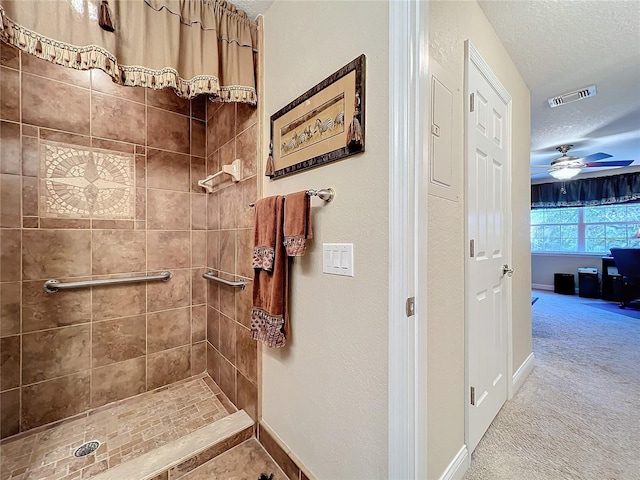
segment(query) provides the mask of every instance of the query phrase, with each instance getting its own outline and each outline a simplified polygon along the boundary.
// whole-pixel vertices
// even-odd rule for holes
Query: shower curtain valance
[[[23,51],[57,64],[81,70],[96,68],[103,70],[118,84],[158,89],[172,87],[180,97],[191,98],[200,94],[209,94],[212,100],[257,104],[254,54],[257,50],[257,24],[230,3],[220,0],[40,0],[0,0],[0,38]],[[114,30],[104,26],[105,11]]]

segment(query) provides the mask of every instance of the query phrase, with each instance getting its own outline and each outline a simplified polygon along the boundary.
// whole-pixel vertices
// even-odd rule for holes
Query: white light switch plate
[[[353,244],[335,243],[323,243],[323,273],[336,275],[349,276],[354,277],[353,256]]]

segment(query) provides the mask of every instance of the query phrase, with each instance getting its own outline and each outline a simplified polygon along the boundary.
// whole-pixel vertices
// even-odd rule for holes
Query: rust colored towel
[[[288,276],[288,259],[283,243],[283,232],[284,196],[264,198],[255,203],[256,212],[255,230],[256,248],[264,249],[267,254],[259,256],[264,266],[266,259],[271,258],[272,262],[269,269],[255,265],[256,255],[254,249],[254,275],[253,306],[251,312],[251,337],[270,347],[275,348],[285,346],[287,325]],[[274,252],[270,258],[268,251]]]
[[[276,244],[276,235],[277,229],[282,227],[277,224],[275,216],[276,207],[279,197],[274,196],[258,200],[255,205],[254,247],[252,262],[252,268],[257,269],[262,269],[268,271],[272,271],[274,258],[274,248]]]
[[[301,191],[286,196],[285,204],[284,223],[284,245],[289,256],[300,256],[304,255],[306,248],[306,240],[312,238],[310,198],[305,191]]]

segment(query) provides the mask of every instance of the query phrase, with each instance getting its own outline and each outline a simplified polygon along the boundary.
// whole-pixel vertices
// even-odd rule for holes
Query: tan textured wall
[[[529,91],[476,1],[431,1],[429,5],[429,36],[431,57],[456,78],[459,92],[455,106],[459,111],[460,124],[455,126],[453,161],[458,163],[460,173],[464,171],[464,41],[469,38],[512,97],[512,216],[513,262],[516,272],[512,280],[513,302],[513,331],[514,371],[519,367],[532,350],[530,296],[531,263],[529,239],[529,156],[530,128]],[[428,478],[439,478],[464,443],[464,380],[465,364],[464,335],[464,274],[466,250],[464,243],[464,178],[459,182],[462,187],[460,202],[452,202],[429,195],[428,277],[429,281],[428,310]]]
[[[234,184],[230,176],[224,175],[213,180],[215,190],[208,198],[207,266],[218,275],[229,280],[244,279],[248,284],[245,291],[210,281],[208,283],[207,334],[207,371],[227,396],[237,407],[245,410],[256,421],[258,389],[257,360],[258,351],[256,343],[250,336],[250,315],[253,273],[251,266],[253,238],[254,212],[248,205],[257,199],[256,161],[257,157],[257,109],[243,104],[216,104],[209,102],[207,106],[207,164],[208,174],[214,174],[237,158],[242,160],[242,181]]]
[[[101,71],[76,71],[45,62],[1,44],[0,156],[1,190],[0,334],[1,338],[1,435],[5,437],[206,371],[206,282],[200,277],[206,266],[206,196],[194,182],[205,174],[205,101],[183,101],[170,92],[115,86]],[[135,209],[130,219],[80,218],[77,212],[54,219],[40,214],[45,197],[38,147],[48,140],[80,147],[89,146],[135,155]],[[75,280],[150,273],[170,269],[174,277],[167,283],[132,284],[44,294],[42,286],[46,279]],[[99,165],[98,172],[103,179],[111,178]],[[77,191],[70,198],[78,201],[82,195]]]
[[[268,145],[270,115],[362,53],[367,55],[366,86],[366,152],[331,164],[273,181],[263,177],[263,195],[284,194],[310,188],[334,187],[338,194],[331,204],[325,205],[317,198],[312,201],[314,238],[304,257],[296,258],[291,271],[290,310],[292,334],[287,347],[277,350],[263,348],[263,421],[315,477],[328,479],[387,478],[388,404],[388,151],[388,2],[306,2],[276,1],[265,14],[265,149]],[[322,275],[322,242],[354,242],[355,274],[354,278]]]

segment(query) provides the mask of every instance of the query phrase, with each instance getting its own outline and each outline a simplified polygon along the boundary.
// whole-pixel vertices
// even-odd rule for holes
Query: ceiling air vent
[[[550,98],[548,100],[549,105],[551,108],[566,104],[580,100],[590,97],[595,96],[597,92],[595,87],[597,86],[594,85],[575,91],[558,96]]]

